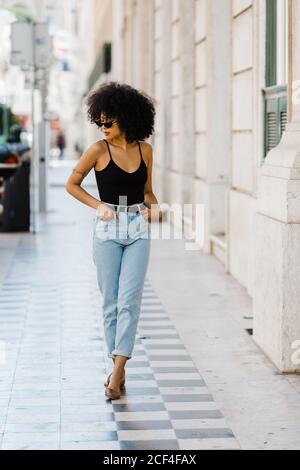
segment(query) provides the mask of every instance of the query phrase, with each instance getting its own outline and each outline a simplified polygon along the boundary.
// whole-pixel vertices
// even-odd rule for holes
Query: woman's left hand
[[[147,208],[141,211],[140,213],[144,218],[146,221],[150,221],[151,219],[151,208],[150,210],[147,206]]]
[[[162,214],[159,205],[153,204],[155,205],[151,205],[151,208],[148,208],[148,207],[142,211],[141,210],[141,215],[143,216],[145,220],[149,222],[154,221],[158,221],[160,222],[162,218]]]

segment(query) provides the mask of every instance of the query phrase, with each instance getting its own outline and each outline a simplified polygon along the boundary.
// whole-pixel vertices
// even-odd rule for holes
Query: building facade
[[[293,99],[293,87],[300,78],[297,51],[300,31],[299,16],[300,0],[95,0],[89,4],[94,10],[94,60],[89,59],[90,66],[86,81],[86,94],[98,83],[111,79],[126,82],[149,93],[155,98],[157,107],[156,133],[151,140],[154,146],[155,166],[154,172],[155,190],[161,203],[205,204],[205,237],[204,252],[214,254],[224,265],[224,269],[242,284],[253,299],[254,325],[254,339],[281,371],[292,372],[300,370],[296,359],[297,343],[300,339],[300,274],[299,263],[300,249],[299,226],[300,218],[298,106]],[[108,44],[110,63],[102,62]],[[87,140],[97,139],[99,135],[92,131]],[[193,228],[193,216],[187,222]]]

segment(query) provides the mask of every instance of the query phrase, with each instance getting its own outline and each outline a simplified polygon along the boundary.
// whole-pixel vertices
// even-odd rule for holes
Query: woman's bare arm
[[[67,181],[65,187],[68,193],[81,202],[94,209],[97,209],[102,202],[92,196],[84,190],[81,186],[81,184],[85,177],[87,176],[91,169],[95,167],[100,150],[101,151],[99,143],[95,143],[84,152],[76,165]]]
[[[159,206],[158,201],[153,191],[152,184],[153,162],[153,152],[152,145],[148,143],[143,143],[145,150],[145,154],[147,158],[147,166],[148,176],[144,191],[144,199],[145,203],[150,210],[150,219],[158,219],[160,222],[162,219],[162,213]]]

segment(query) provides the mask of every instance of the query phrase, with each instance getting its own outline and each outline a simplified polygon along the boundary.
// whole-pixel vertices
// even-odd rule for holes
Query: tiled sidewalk
[[[55,211],[45,219],[38,234],[23,234],[0,291],[0,320],[2,345],[6,345],[6,363],[0,366],[0,403],[1,449],[107,449],[111,450],[152,449],[238,449],[239,446],[188,352],[148,279],[144,290],[142,311],[133,358],[127,363],[126,388],[120,400],[112,402],[105,398],[103,383],[112,366],[107,360],[104,348],[100,299],[91,252],[91,239],[85,235],[93,223],[81,216],[83,209],[78,210],[79,224],[72,222],[68,216],[67,199],[63,188],[55,188]]]
[[[110,369],[105,355],[100,307],[100,296],[97,291],[93,273],[88,274],[81,263],[81,270],[73,280],[62,279],[67,276],[62,257],[48,246],[46,252],[40,254],[20,246],[0,293],[1,340],[7,342],[7,364],[1,367],[1,401],[2,449],[161,449],[234,448],[238,447],[213,399],[155,293],[148,281],[145,286],[142,311],[134,356],[127,364],[127,386],[121,399],[112,403],[103,396],[103,382]]]

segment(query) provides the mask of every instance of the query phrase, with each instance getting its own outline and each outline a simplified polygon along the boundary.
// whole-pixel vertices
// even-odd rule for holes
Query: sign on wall
[[[51,65],[52,55],[52,41],[49,35],[47,23],[14,22],[12,25],[12,39],[11,64],[20,67],[23,71],[34,66],[41,69],[45,69]]]

